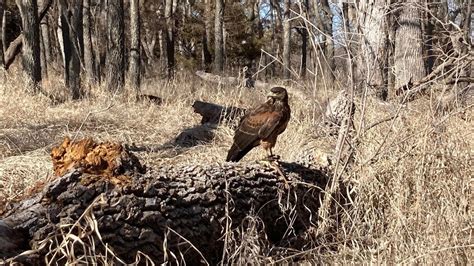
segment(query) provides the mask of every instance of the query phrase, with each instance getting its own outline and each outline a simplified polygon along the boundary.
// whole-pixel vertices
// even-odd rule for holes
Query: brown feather
[[[257,108],[250,111],[241,119],[239,126],[235,133],[233,145],[229,151],[226,160],[229,161],[238,161],[248,153],[253,148],[260,145],[261,141],[268,141],[270,148],[274,146],[278,135],[284,131],[290,118],[290,110],[286,96],[282,101],[271,98],[266,102]]]

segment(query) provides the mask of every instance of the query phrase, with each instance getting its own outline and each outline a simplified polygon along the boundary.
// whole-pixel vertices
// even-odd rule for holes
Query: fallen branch
[[[239,118],[245,113],[246,109],[232,106],[223,106],[216,104],[207,102],[199,101],[195,101],[192,106],[195,112],[202,115],[201,124],[206,124],[204,123],[212,124],[216,125],[223,121],[231,121]]]

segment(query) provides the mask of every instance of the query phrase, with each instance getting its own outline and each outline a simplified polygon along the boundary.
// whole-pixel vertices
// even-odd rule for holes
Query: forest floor
[[[474,259],[474,200],[473,187],[474,115],[472,106],[456,109],[448,114],[435,116],[432,100],[427,96],[400,108],[398,104],[382,103],[369,97],[356,99],[355,127],[358,140],[354,162],[343,182],[351,183],[351,199],[346,214],[338,223],[335,231],[318,239],[318,245],[304,253],[305,259],[321,262],[365,262],[467,264]],[[195,100],[248,108],[256,105],[265,99],[265,91],[224,87],[203,82],[192,76],[181,76],[171,83],[160,80],[146,80],[141,91],[164,98],[161,106],[148,101],[136,102],[134,98],[103,91],[102,87],[92,88],[89,96],[79,101],[66,100],[63,87],[57,79],[43,80],[43,87],[58,98],[55,102],[44,96],[25,93],[26,85],[19,76],[9,76],[0,87],[0,204],[18,199],[39,180],[46,180],[52,176],[51,148],[67,136],[73,139],[92,137],[97,141],[123,142],[136,150],[135,154],[149,167],[159,167],[163,165],[193,165],[223,162],[232,141],[233,131],[230,126],[220,126],[197,141],[185,138],[181,133],[191,130],[199,133],[200,116],[193,112],[192,105]],[[321,89],[316,92],[301,84],[293,84],[289,89],[292,118],[287,129],[280,137],[274,151],[285,161],[297,161],[309,153],[330,152],[335,148],[336,137],[328,135],[322,123],[323,102],[338,92]],[[263,156],[262,149],[254,149],[241,163],[253,161]],[[367,126],[395,114],[396,118],[366,130]],[[263,249],[258,256],[242,262],[256,262],[265,256]]]

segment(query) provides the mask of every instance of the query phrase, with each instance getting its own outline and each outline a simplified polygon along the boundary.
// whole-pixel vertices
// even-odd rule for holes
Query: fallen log
[[[92,263],[91,248],[97,254],[114,254],[114,260],[130,263],[134,261],[137,254],[143,253],[156,263],[171,262],[180,258],[193,265],[206,261],[212,265],[220,260],[224,243],[224,233],[244,227],[244,221],[250,214],[262,220],[264,237],[274,245],[291,242],[286,232],[294,232],[293,237],[301,235],[316,222],[316,213],[319,206],[319,191],[314,187],[325,187],[327,180],[325,173],[296,163],[281,162],[270,167],[254,164],[230,163],[174,167],[170,166],[150,170],[146,173],[130,172],[137,166],[118,174],[128,177],[127,182],[114,182],[108,175],[98,175],[91,171],[85,173],[82,164],[71,164],[78,168],[68,168],[69,172],[47,184],[30,197],[10,207],[0,220],[0,258],[15,256],[14,261],[37,264],[46,262],[64,264],[68,258],[63,251],[84,263]],[[87,157],[104,146],[98,145],[89,149]],[[290,187],[285,189],[282,174],[290,181]],[[25,248],[34,250],[18,256]]]
[[[213,124],[217,125],[223,121],[227,121],[228,122],[241,117],[246,111],[246,109],[232,106],[223,106],[216,104],[207,102],[199,101],[195,101],[192,106],[195,112],[202,115],[201,124],[209,123],[207,124]]]

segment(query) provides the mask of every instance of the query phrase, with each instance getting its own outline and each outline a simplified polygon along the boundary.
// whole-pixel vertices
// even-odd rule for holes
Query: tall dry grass
[[[365,262],[390,263],[420,263],[467,264],[474,259],[472,174],[473,136],[472,106],[456,110],[442,117],[435,116],[428,97],[401,108],[397,117],[365,131],[366,126],[392,114],[400,107],[396,104],[384,104],[370,98],[356,100],[357,110],[355,120],[358,143],[354,162],[344,178],[349,190],[347,203],[327,235],[313,237],[309,231],[307,239],[309,251],[280,250],[276,252],[257,228],[259,221],[250,216],[248,225],[235,230],[228,241],[226,263],[280,263],[298,258],[311,262],[356,263]],[[226,105],[251,107],[264,100],[265,91],[231,88],[204,83],[191,76],[182,75],[170,83],[160,80],[146,80],[143,85],[142,92],[162,97],[164,101],[161,107],[149,102],[135,102],[132,97],[106,92],[101,86],[91,88],[89,96],[79,101],[70,101],[58,77],[43,81],[43,88],[57,97],[54,102],[42,95],[32,95],[24,91],[26,84],[19,75],[10,75],[0,87],[0,203],[20,198],[36,181],[48,179],[52,171],[49,155],[50,148],[66,136],[73,138],[91,136],[100,141],[118,141],[144,150],[136,153],[144,163],[151,167],[163,165],[201,164],[223,162],[232,140],[233,130],[227,126],[217,127],[213,140],[189,147],[177,145],[174,141],[181,132],[199,124],[200,118],[190,107],[195,99]],[[331,152],[335,145],[335,137],[325,134],[320,115],[322,99],[337,92],[314,91],[296,84],[289,88],[292,119],[287,130],[279,139],[275,151],[285,161],[298,161],[307,153]],[[253,161],[264,154],[256,148],[243,161]]]

